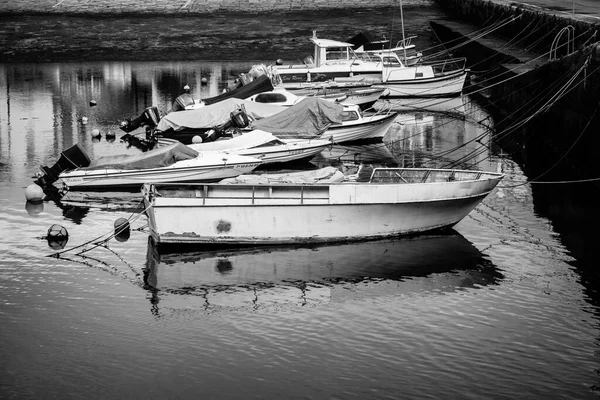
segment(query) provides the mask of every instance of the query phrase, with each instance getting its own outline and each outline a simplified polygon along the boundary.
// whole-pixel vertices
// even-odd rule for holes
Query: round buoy
[[[68,241],[69,236],[67,230],[62,225],[54,224],[49,228],[47,236],[48,246],[53,249],[57,250],[61,249],[65,247]]]
[[[90,107],[93,107],[97,105],[97,102],[95,100],[91,100],[89,104],[90,104]]]
[[[28,201],[34,203],[38,203],[43,201],[44,196],[44,192],[42,188],[38,185],[36,184],[30,184],[25,190],[25,196],[27,200]]]
[[[25,208],[27,212],[30,216],[34,216],[40,214],[44,209],[44,203],[42,202],[37,202],[27,201],[25,207]]]
[[[202,78],[201,80],[201,84],[204,85],[206,85],[208,82],[207,78]]]
[[[48,230],[47,237],[49,239],[64,239],[68,238],[69,235],[67,229],[62,226],[57,224],[53,224]]]
[[[130,226],[128,220],[124,218],[119,218],[115,221],[114,225],[115,233],[115,237],[117,241],[124,242],[128,240],[130,236]]]
[[[203,141],[203,140],[200,136],[196,135],[192,138],[192,143],[196,144],[204,142]]]
[[[92,137],[99,137],[97,138],[101,137],[101,134],[98,128],[92,130]]]
[[[82,117],[81,121],[83,125],[84,124],[87,124],[88,120],[88,118],[86,117]]]
[[[283,65],[283,60],[281,59],[277,59],[276,61],[276,65]]]

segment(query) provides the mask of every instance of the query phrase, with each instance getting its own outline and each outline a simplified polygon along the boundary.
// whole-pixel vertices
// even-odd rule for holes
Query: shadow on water
[[[466,239],[454,230],[444,234],[429,235],[354,243],[301,247],[257,247],[211,251],[163,252],[149,239],[144,281],[156,312],[162,295],[193,295],[203,297],[205,308],[226,304],[234,307],[255,306],[293,302],[301,305],[341,300],[349,295],[360,298],[387,295],[408,295],[414,292],[448,292],[497,284],[503,277],[490,260]]]
[[[600,184],[596,183],[586,183],[570,184],[567,191],[564,185],[557,184],[551,185],[532,185],[533,200],[536,213],[547,218],[552,222],[553,230],[560,235],[560,240],[574,257],[572,264],[581,277],[581,283],[585,288],[588,301],[596,307],[600,307],[600,271],[598,267],[600,233],[598,229],[600,222],[597,200],[600,193]]]

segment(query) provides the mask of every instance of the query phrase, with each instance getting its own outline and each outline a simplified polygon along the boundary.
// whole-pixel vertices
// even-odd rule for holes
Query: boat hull
[[[322,140],[313,140],[312,143],[301,143],[307,141],[301,141],[295,142],[291,140],[284,146],[273,146],[273,148],[265,147],[259,148],[234,151],[238,154],[252,157],[263,160],[263,164],[272,163],[280,163],[294,161],[314,157],[332,144],[330,142]]]
[[[377,85],[389,89],[382,97],[421,97],[425,98],[432,97],[442,97],[459,96],[462,92],[468,71],[464,70],[457,73],[431,78],[407,80],[395,80],[391,79]]]
[[[501,178],[502,174],[490,174],[488,178],[472,181],[456,181],[429,183],[397,184],[347,183],[309,186],[305,185],[204,185],[194,191],[196,197],[185,196],[174,198],[167,195],[153,196],[151,186],[145,185],[143,189],[151,234],[157,244],[216,244],[239,245],[340,242],[391,237],[425,232],[453,226],[461,220],[493,190]]]
[[[321,139],[327,139],[334,143],[340,143],[364,140],[368,140],[377,139],[381,141],[397,117],[397,113],[391,113],[386,115],[382,114],[364,117],[364,120],[354,124],[350,123],[340,126],[333,126],[329,128],[322,134]]]
[[[145,183],[167,183],[190,182],[213,182],[251,172],[253,170],[263,163],[259,160],[243,163],[236,163],[206,166],[186,166],[170,168],[163,168],[127,170],[118,170],[105,168],[96,170],[74,170],[60,176],[61,182],[70,189],[85,190],[95,190],[119,188],[138,188]]]

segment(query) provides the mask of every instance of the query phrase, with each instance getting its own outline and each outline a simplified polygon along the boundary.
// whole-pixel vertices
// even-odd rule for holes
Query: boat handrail
[[[435,61],[424,62],[417,64],[420,66],[427,66],[432,68],[436,72],[441,73],[451,71],[465,70],[466,66],[466,61],[467,61],[465,57],[460,57],[458,58],[453,58]]]
[[[406,48],[412,45],[412,40],[418,36],[414,35],[413,36],[409,36],[405,38],[398,41],[395,47],[397,48],[402,47],[402,48]]]

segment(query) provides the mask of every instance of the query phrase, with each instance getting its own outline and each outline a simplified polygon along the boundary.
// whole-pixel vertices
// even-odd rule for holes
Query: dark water
[[[110,240],[105,246],[89,245],[56,258],[44,237],[52,223],[64,226],[70,234],[66,250],[112,232],[115,219],[139,214],[138,194],[69,193],[63,200],[28,204],[23,193],[41,164],[51,164],[64,149],[78,142],[93,156],[139,152],[119,141],[118,123],[152,105],[166,110],[186,82],[201,98],[218,94],[237,73],[249,70],[250,63],[170,62],[103,62],[46,64],[0,64],[0,344],[0,398],[495,398],[594,398],[598,380],[598,343],[597,297],[589,273],[598,251],[586,240],[585,217],[573,190],[532,188],[520,168],[510,159],[499,157],[486,133],[487,113],[469,98],[437,105],[437,111],[464,111],[462,117],[436,112],[401,113],[382,144],[333,147],[311,160],[314,166],[333,164],[349,170],[361,162],[419,165],[433,158],[440,167],[455,160],[506,173],[506,181],[449,234],[353,244],[304,248],[284,247],[211,252],[158,253],[149,241],[146,218],[140,214],[127,241]],[[117,132],[117,140],[107,141],[105,132]],[[103,134],[99,141],[91,137],[95,128]],[[574,214],[580,222],[566,224]]]

